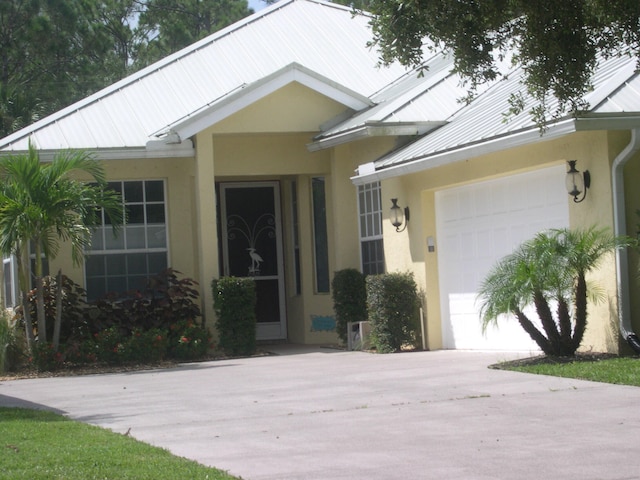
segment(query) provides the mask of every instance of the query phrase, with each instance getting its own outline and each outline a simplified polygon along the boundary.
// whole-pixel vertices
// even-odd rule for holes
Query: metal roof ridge
[[[440,84],[456,74],[449,68],[444,68],[436,72],[433,76],[402,92],[392,98],[384,100],[376,105],[372,105],[370,110],[377,109],[376,115],[376,119],[367,119],[345,130],[340,130],[340,125],[348,123],[357,117],[366,115],[368,111],[358,111],[346,119],[315,137],[314,141],[310,145],[320,144],[334,137],[346,138],[345,134],[351,131],[365,128],[374,123],[382,125],[386,123],[390,125],[394,122],[385,122],[385,120],[403,109],[422,96],[426,95]],[[423,124],[431,124],[435,123],[442,124],[447,119],[429,120],[418,119],[412,122],[405,122],[403,123],[416,125]],[[411,79],[405,74],[397,80],[388,85],[398,86],[403,81]],[[369,98],[374,98],[377,94],[373,94]],[[411,73],[417,74],[414,69]]]
[[[296,2],[314,3],[333,8],[347,9],[347,7],[319,0],[281,0],[216,32],[172,54],[167,56],[148,66],[121,79],[86,97],[77,101],[5,137],[0,140],[0,149],[25,138],[37,131],[116,93],[121,90],[145,78],[162,70],[168,66],[175,63],[200,50],[204,47],[242,29],[248,25],[261,19]]]
[[[589,113],[595,110],[603,103],[623,87],[631,78],[640,73],[635,62],[628,62],[613,75],[610,79],[606,81],[599,87],[585,97],[585,98],[589,103]]]

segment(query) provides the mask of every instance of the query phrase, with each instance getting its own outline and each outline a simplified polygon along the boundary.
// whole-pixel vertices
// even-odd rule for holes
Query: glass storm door
[[[257,323],[256,340],[273,340],[286,338],[286,320],[284,284],[283,254],[280,211],[280,195],[278,182],[249,182],[245,183],[224,183],[220,185],[220,190],[223,261],[223,276],[252,277],[256,280],[257,305],[256,309]]]

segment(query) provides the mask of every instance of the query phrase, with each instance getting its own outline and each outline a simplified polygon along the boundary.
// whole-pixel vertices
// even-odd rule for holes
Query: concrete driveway
[[[618,386],[486,369],[489,364],[510,357],[505,354],[447,351],[378,355],[308,347],[280,346],[275,349],[278,355],[183,365],[172,369],[119,374],[9,381],[0,384],[0,405],[54,409],[74,419],[129,434],[141,440],[250,480],[319,479],[603,479],[640,479],[640,388]]]

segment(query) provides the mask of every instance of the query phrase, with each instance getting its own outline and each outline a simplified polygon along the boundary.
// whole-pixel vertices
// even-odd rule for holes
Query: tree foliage
[[[99,224],[98,209],[104,208],[115,228],[122,224],[124,214],[119,196],[114,192],[105,189],[106,183],[103,166],[83,152],[61,152],[49,163],[41,163],[39,153],[30,145],[28,153],[0,157],[0,252],[4,255],[15,255],[17,259],[28,341],[32,340],[33,330],[30,323],[27,292],[30,288],[29,276],[29,252],[33,252],[35,267],[32,272],[35,279],[38,328],[38,342],[46,342],[46,320],[44,303],[43,258],[53,259],[57,256],[61,242],[70,242],[73,261],[78,264],[82,260],[85,249],[90,245],[92,228]],[[82,173],[90,176],[97,183],[93,185],[80,182],[72,175]]]
[[[245,0],[146,0],[140,15],[138,32],[143,41],[137,46],[136,61],[139,66],[149,64],[199,40],[235,22],[252,13]]]
[[[587,107],[584,97],[591,87],[590,79],[600,56],[628,55],[638,59],[640,52],[640,3],[636,0],[621,0],[613,2],[602,0],[575,0],[551,1],[506,0],[369,0],[368,8],[375,15],[371,22],[374,37],[371,43],[379,49],[382,62],[387,63],[397,60],[408,66],[420,66],[426,51],[445,47],[454,54],[455,70],[469,80],[471,91],[480,83],[499,77],[498,62],[508,55],[514,54],[513,61],[523,67],[525,74],[524,82],[528,91],[538,102],[531,113],[539,125],[544,121],[545,115],[560,116],[569,113],[576,114]],[[547,105],[550,94],[558,98],[559,105],[556,111],[549,113]]]
[[[372,2],[369,0],[328,0],[332,3],[340,4],[342,5],[351,7],[357,10],[364,10],[368,11]],[[273,4],[278,2],[280,0],[262,0],[266,4]]]
[[[603,257],[614,249],[632,245],[632,240],[624,237],[615,238],[605,230],[591,227],[585,230],[558,229],[540,233],[522,245],[495,265],[484,280],[479,291],[483,329],[508,319],[511,314],[538,345],[545,354],[553,356],[573,356],[580,345],[587,325],[587,301],[589,296],[597,300],[598,286],[589,286],[586,279],[587,274],[598,266]],[[526,312],[527,306],[534,306],[540,323],[534,322]]]
[[[252,13],[246,0],[103,0],[99,2],[92,0],[1,0],[0,5],[0,138],[99,90],[131,73],[208,35]]]

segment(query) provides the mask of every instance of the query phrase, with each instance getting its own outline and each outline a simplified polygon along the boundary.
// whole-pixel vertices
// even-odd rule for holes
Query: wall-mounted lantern
[[[401,232],[405,230],[408,224],[410,217],[410,211],[408,206],[403,209],[397,205],[397,198],[391,198],[392,206],[390,209],[390,220],[392,224],[396,229],[396,232]],[[404,221],[404,226],[400,228],[402,225]]]
[[[568,160],[569,169],[567,172],[565,181],[568,194],[574,198],[574,202],[578,203],[583,201],[585,199],[587,191],[590,187],[591,180],[590,173],[587,169],[582,173],[576,169],[576,160]],[[579,200],[579,198],[582,193],[582,196]]]

